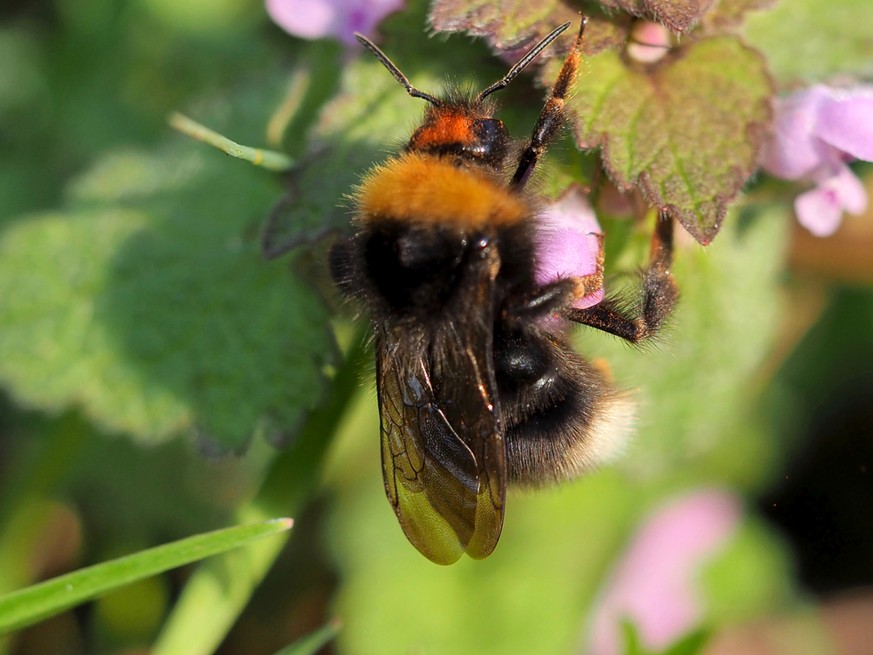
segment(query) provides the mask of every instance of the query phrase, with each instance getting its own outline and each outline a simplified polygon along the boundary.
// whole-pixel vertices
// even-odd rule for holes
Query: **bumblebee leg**
[[[608,299],[588,309],[579,309],[569,308],[564,311],[565,318],[618,336],[632,342],[638,342],[654,334],[671,312],[678,299],[678,292],[670,271],[673,249],[673,220],[662,210],[658,218],[652,240],[649,266],[644,275],[642,304],[637,312],[630,312],[619,304]]]
[[[570,304],[576,295],[577,281],[572,278],[564,278],[556,281],[539,288],[535,292],[518,297],[509,298],[503,308],[503,314],[506,319],[534,319],[548,314]]]
[[[587,275],[559,278],[527,294],[510,296],[505,302],[503,309],[504,316],[508,319],[514,317],[528,319],[535,319],[570,306],[577,300],[602,289],[603,285],[604,261],[604,250],[603,235],[596,235],[599,244],[594,273]]]
[[[551,94],[542,110],[535,126],[529,143],[522,153],[516,170],[510,184],[511,188],[518,189],[524,187],[539,159],[544,153],[549,143],[564,121],[564,108],[565,100],[575,80],[581,56],[581,44],[587,18],[582,17],[580,29],[572,50],[565,60]]]

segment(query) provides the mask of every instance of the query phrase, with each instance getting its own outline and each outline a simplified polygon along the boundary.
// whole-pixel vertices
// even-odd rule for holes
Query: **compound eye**
[[[509,136],[508,131],[502,120],[491,118],[477,120],[474,125],[474,131],[478,141],[488,149],[492,149],[496,145],[504,146]]]
[[[474,124],[474,132],[476,136],[476,155],[489,161],[498,162],[502,160],[506,153],[509,134],[502,120],[491,118],[477,120]]]
[[[501,139],[508,136],[508,132],[503,121],[493,118],[479,119],[476,126],[477,135],[483,140]]]

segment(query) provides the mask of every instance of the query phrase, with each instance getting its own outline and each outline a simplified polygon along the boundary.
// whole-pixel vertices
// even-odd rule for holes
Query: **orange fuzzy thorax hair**
[[[361,220],[390,218],[409,222],[438,223],[474,228],[490,224],[505,225],[519,222],[531,214],[531,210],[523,197],[509,191],[490,175],[471,167],[459,168],[450,160],[410,151],[371,169],[355,194]]]
[[[430,108],[429,120],[415,132],[409,145],[410,150],[426,149],[448,143],[469,144],[475,139],[472,129],[473,116],[467,112],[462,112],[452,108]]]

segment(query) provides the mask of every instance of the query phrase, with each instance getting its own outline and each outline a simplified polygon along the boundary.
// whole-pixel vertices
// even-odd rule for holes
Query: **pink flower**
[[[777,101],[775,122],[771,139],[765,146],[762,163],[765,170],[783,179],[812,181],[816,186],[796,197],[795,209],[799,222],[816,236],[828,236],[838,228],[844,211],[857,215],[866,211],[867,195],[861,183],[845,163],[855,158],[873,162],[873,87],[859,87],[852,89],[835,89],[818,85]]]
[[[273,21],[290,34],[304,39],[317,39],[327,37],[333,37],[348,45],[355,45],[354,32],[360,32],[370,37],[384,17],[402,7],[405,0],[266,0],[266,10]]]
[[[537,255],[536,282],[542,286],[562,278],[574,277],[581,278],[599,273],[602,231],[587,198],[577,189],[573,189],[539,215],[536,239]],[[574,307],[582,309],[595,305],[603,299],[604,291],[600,288],[576,300]]]
[[[666,27],[656,22],[648,21],[637,21],[631,29],[626,50],[627,55],[632,59],[643,64],[653,64],[662,59],[669,52],[671,45],[671,35]]]
[[[695,628],[704,616],[704,603],[697,584],[697,576],[702,566],[723,548],[733,533],[742,514],[739,501],[728,493],[712,489],[695,491],[658,508],[641,526],[615,568],[607,587],[594,610],[588,647],[584,652],[594,655],[617,655],[622,652],[622,622],[629,620],[634,624],[643,646],[652,650],[662,650]]]

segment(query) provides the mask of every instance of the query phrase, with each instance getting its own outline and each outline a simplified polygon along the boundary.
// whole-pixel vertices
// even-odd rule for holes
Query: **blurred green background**
[[[854,218],[830,241],[814,240],[795,229],[788,199],[759,186],[734,211],[716,242],[705,250],[688,240],[679,244],[676,266],[683,302],[665,338],[652,349],[636,350],[603,335],[579,332],[580,351],[609,362],[619,385],[635,389],[641,406],[638,433],[620,464],[554,490],[510,494],[504,536],[492,558],[442,569],[423,559],[406,541],[383,494],[378,452],[378,419],[369,358],[358,327],[334,315],[320,242],[273,263],[260,258],[259,237],[264,220],[294,185],[309,185],[310,206],[292,206],[293,234],[305,240],[348,219],[341,194],[415,123],[418,110],[374,61],[355,61],[335,43],[298,41],[271,25],[260,2],[239,0],[8,1],[0,13],[0,593],[94,562],[265,513],[296,518],[292,537],[249,600],[245,590],[217,653],[269,654],[337,616],[344,625],[330,651],[346,653],[583,653],[592,609],[639,521],[663,500],[701,488],[720,488],[741,498],[745,512],[740,528],[704,574],[704,626],[717,635],[756,620],[791,638],[795,624],[848,591],[873,584],[873,522],[870,517],[873,417],[873,217]],[[141,583],[0,641],[0,653],[137,653],[168,642],[168,624],[192,652],[205,652],[211,605],[196,617],[174,609],[196,566]],[[307,157],[310,134],[327,145],[330,180],[294,179],[251,167],[171,131],[165,119],[179,109],[238,141]],[[447,44],[432,39],[406,69],[415,82],[432,89],[448,70],[481,86],[504,70],[482,44],[454,36],[446,59],[427,59]],[[605,215],[604,228],[617,237],[609,252],[618,269],[633,269],[645,248],[645,234]],[[523,83],[507,97],[510,128],[524,134],[541,96]],[[391,22],[395,53],[425,30],[423,7]],[[342,88],[343,95],[321,116],[322,106]]]

